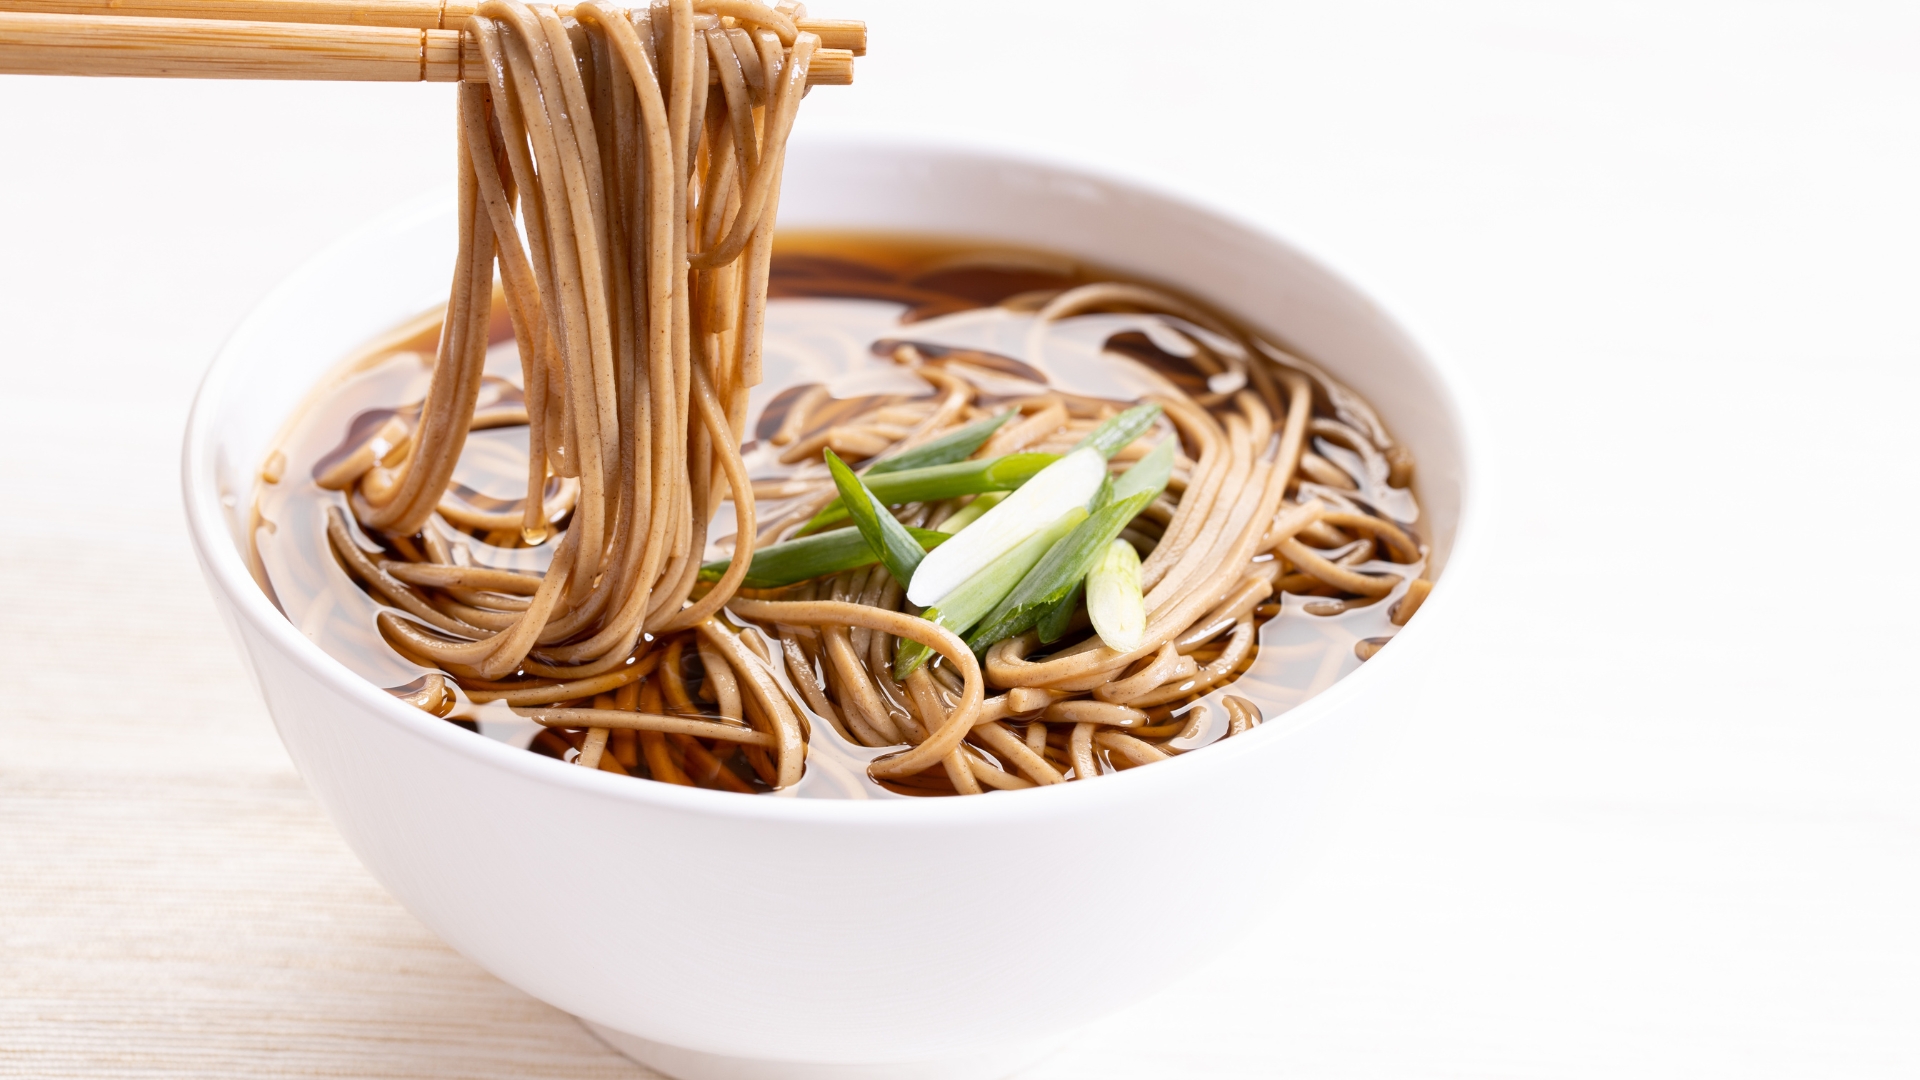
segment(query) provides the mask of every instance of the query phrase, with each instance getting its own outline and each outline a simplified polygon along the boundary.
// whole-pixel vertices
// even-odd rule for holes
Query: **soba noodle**
[[[992,356],[897,342],[881,358],[926,384],[932,396],[840,400],[818,385],[780,394],[758,422],[759,445],[790,470],[754,480],[744,457],[751,389],[760,383],[781,166],[817,38],[794,29],[794,12],[736,0],[673,0],[635,11],[582,2],[565,21],[549,8],[489,0],[470,21],[489,79],[460,89],[459,250],[429,386],[418,407],[390,410],[314,469],[316,484],[344,494],[324,527],[338,565],[383,605],[375,620],[384,643],[431,673],[395,693],[432,714],[498,701],[543,727],[533,747],[591,768],[738,792],[794,789],[826,724],[845,744],[888,749],[865,764],[872,779],[901,794],[972,794],[1073,781],[1154,763],[1261,723],[1260,706],[1230,689],[1248,670],[1284,594],[1308,597],[1327,614],[1387,601],[1400,625],[1426,597],[1425,550],[1408,528],[1412,461],[1361,399],[1322,372],[1195,303],[1143,284],[1102,279],[998,300],[1031,316],[1034,334],[1091,313],[1125,313],[1143,324],[1145,351],[1184,364],[1192,379],[1149,374],[1158,415],[1108,448],[1113,489],[1171,439],[1171,471],[1112,537],[1137,552],[1138,635],[1115,648],[1089,626],[1075,590],[1009,635],[982,642],[907,601],[909,583],[847,532],[818,534],[861,557],[796,581],[754,579],[843,498],[822,460],[828,452],[864,464],[874,482],[901,456],[974,440],[941,461],[1042,465],[1111,430],[1130,404],[1010,380]],[[497,506],[454,481],[471,432],[523,424],[528,435],[524,499]],[[900,499],[890,513],[926,545],[998,516],[988,505],[1024,480]],[[522,368],[519,394],[484,394],[496,275]],[[545,572],[481,565],[448,536],[463,533],[497,547],[550,547]],[[844,293],[922,302],[934,295],[867,282]],[[730,510],[733,532],[713,560],[712,523]],[[1376,636],[1352,646],[1361,661],[1385,643]],[[906,670],[916,647],[934,658]]]

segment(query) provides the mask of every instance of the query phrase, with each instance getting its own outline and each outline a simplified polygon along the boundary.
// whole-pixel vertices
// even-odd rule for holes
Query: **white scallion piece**
[[[1107,474],[1106,460],[1093,448],[1082,448],[1047,466],[950,540],[933,550],[919,563],[908,591],[908,600],[922,608],[936,605],[950,592],[1075,506],[1085,507],[1096,494]]]
[[[1141,563],[1137,553],[1126,540],[1114,539],[1088,574],[1085,587],[1088,614],[1103,643],[1115,651],[1127,652],[1139,647],[1145,637],[1146,615],[1141,587]]]

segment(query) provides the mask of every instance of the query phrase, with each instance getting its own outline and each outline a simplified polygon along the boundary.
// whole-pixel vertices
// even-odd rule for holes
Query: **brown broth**
[[[920,237],[789,233],[776,243],[766,327],[765,382],[750,394],[745,461],[754,480],[775,480],[793,473],[767,441],[798,394],[811,385],[826,385],[834,400],[808,427],[883,401],[930,397],[929,385],[887,358],[895,342],[910,342],[929,355],[959,354],[986,382],[987,402],[1047,391],[1129,402],[1148,389],[1116,355],[1145,365],[1195,395],[1206,392],[1206,375],[1158,345],[1150,316],[1093,314],[1053,324],[1042,351],[1032,347],[1033,312],[1053,292],[1092,281],[1126,280],[1056,255]],[[319,489],[312,477],[395,411],[413,407],[425,396],[438,323],[426,320],[342,366],[310,400],[274,453],[279,480],[261,485],[254,552],[264,585],[294,626],[358,675],[397,693],[412,692],[428,670],[393,651],[374,628],[380,605],[341,570],[324,536],[327,508],[346,505],[343,493]],[[1210,721],[1182,750],[1204,745],[1225,735],[1224,692],[1251,699],[1269,724],[1359,666],[1397,631],[1388,616],[1405,585],[1375,604],[1330,604],[1325,596],[1285,593],[1262,605],[1257,648],[1237,678],[1194,701],[1149,710],[1160,729],[1180,728],[1192,706],[1207,703]],[[865,763],[891,751],[852,744],[802,707],[811,727],[807,776],[785,796],[891,798],[952,792],[933,772],[905,784],[880,785],[866,776]],[[526,428],[519,426],[473,431],[455,475],[456,492],[480,510],[518,506],[525,489]],[[558,757],[570,756],[581,736],[543,729],[499,703],[479,705],[462,696],[448,720],[490,738]],[[522,571],[543,571],[560,532],[530,548],[516,534],[470,535],[434,518],[432,525],[449,544],[463,544],[476,564]],[[502,302],[497,295],[481,407],[519,402],[520,364]],[[716,518],[708,558],[725,558],[732,544],[733,510],[723,504]],[[1418,513],[1410,490],[1393,489],[1381,511],[1411,527]],[[1365,483],[1357,455],[1321,440],[1315,450]],[[608,752],[629,766],[639,759],[631,734],[615,732]],[[743,789],[767,789],[736,754],[730,764]],[[682,676],[697,693],[701,676],[696,652],[682,656]],[[688,745],[679,760],[697,759],[702,750]],[[1418,565],[1392,567],[1412,580]],[[1219,643],[1195,655],[1204,665]]]

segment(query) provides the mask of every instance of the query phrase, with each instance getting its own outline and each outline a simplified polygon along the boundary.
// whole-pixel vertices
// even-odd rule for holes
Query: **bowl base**
[[[642,1038],[582,1019],[580,1023],[592,1034],[623,1055],[676,1080],[1001,1080],[1051,1054],[1067,1041],[1067,1035],[997,1047],[959,1057],[936,1060],[860,1064],[800,1062],[734,1057],[706,1053]]]

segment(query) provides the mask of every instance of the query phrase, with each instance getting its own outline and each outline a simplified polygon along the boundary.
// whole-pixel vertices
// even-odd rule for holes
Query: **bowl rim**
[[[1096,811],[1105,804],[1149,798],[1169,785],[1186,785],[1194,769],[1218,769],[1238,755],[1262,753],[1328,720],[1328,715],[1409,663],[1402,649],[1387,649],[1275,721],[1149,769],[1129,769],[1091,784],[1062,784],[999,792],[987,799],[922,798],[870,799],[754,796],[667,784],[641,783],[599,770],[587,770],[467,731],[403,703],[354,673],[300,632],[255,583],[226,520],[213,464],[217,432],[213,419],[252,332],[305,287],[402,222],[441,211],[452,202],[450,189],[433,189],[378,215],[322,248],[260,298],[221,343],[195,394],[181,444],[182,494],[190,538],[210,586],[232,605],[235,616],[315,679],[399,731],[527,781],[665,811],[747,821],[889,826],[901,823],[981,824]],[[794,148],[859,157],[945,157],[985,165],[1020,168],[1092,184],[1177,208],[1283,249],[1336,286],[1367,302],[1441,391],[1434,406],[1446,412],[1459,448],[1459,511],[1446,567],[1420,613],[1394,636],[1432,637],[1436,614],[1453,610],[1460,576],[1476,554],[1481,479],[1461,377],[1367,292],[1322,259],[1260,226],[1185,195],[1081,165],[962,142],[812,138]]]

